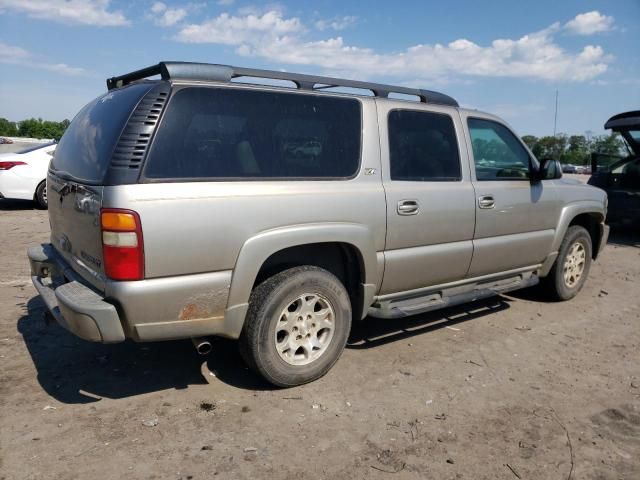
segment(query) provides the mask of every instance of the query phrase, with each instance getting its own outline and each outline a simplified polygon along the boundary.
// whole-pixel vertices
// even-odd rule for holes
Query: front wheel
[[[569,228],[560,247],[558,256],[549,274],[544,280],[550,294],[554,299],[564,301],[575,297],[582,288],[588,275],[592,258],[592,247],[591,238],[586,229],[580,226],[574,225]]]
[[[312,266],[302,266],[286,270],[267,279],[253,290],[250,299],[246,322],[240,340],[240,351],[247,364],[270,383],[282,387],[289,387],[306,383],[322,377],[335,363],[344,349],[351,328],[351,306],[348,293],[339,279],[326,270]]]

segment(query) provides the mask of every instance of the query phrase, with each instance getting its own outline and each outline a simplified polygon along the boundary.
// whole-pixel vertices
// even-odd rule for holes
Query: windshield
[[[54,145],[57,144],[54,142],[47,142],[49,143],[41,144],[37,144],[39,145],[29,147],[16,152],[14,153],[19,154],[24,154]]]

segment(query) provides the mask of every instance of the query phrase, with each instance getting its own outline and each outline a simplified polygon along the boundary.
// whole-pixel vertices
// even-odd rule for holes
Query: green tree
[[[526,135],[522,137],[523,142],[527,145],[532,152],[534,151],[536,147],[538,142],[538,138],[532,135]]]
[[[598,136],[593,138],[591,147],[591,151],[595,153],[599,153],[618,156],[623,155],[625,151],[625,145],[620,135],[616,133]]]
[[[540,159],[549,158],[557,160],[561,160],[562,156],[567,148],[568,142],[568,137],[564,134],[559,134],[555,136],[547,136],[539,138],[536,147],[537,151],[533,150],[536,157]]]
[[[19,122],[18,132],[18,136],[24,137],[41,138],[52,138],[56,140],[59,140],[70,123],[70,121],[66,119],[61,122],[49,121],[45,121],[41,119],[36,119],[32,118]]]
[[[560,158],[561,162],[566,164],[587,165],[590,160],[590,152],[589,143],[583,135],[573,135],[568,138],[568,147],[563,153]]]
[[[18,135],[18,130],[15,123],[8,120],[4,118],[0,118],[0,136],[6,136],[13,137]]]

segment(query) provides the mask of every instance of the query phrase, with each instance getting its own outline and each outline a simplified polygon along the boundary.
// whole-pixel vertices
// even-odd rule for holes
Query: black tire
[[[251,294],[247,316],[242,334],[239,340],[241,354],[247,365],[271,384],[281,387],[290,387],[310,382],[324,376],[338,360],[344,349],[350,332],[351,322],[351,306],[348,293],[338,278],[326,270],[312,266],[301,266],[286,270],[269,278],[256,287]],[[309,293],[318,297],[318,303],[329,306],[332,310],[333,333],[322,349],[317,358],[304,365],[294,365],[286,362],[276,348],[278,330],[284,311],[294,304],[297,298]],[[295,355],[298,350],[290,349],[288,355]],[[293,310],[288,310],[294,316],[298,314]]]
[[[591,238],[586,229],[580,226],[575,225],[568,228],[559,250],[558,256],[552,268],[547,277],[543,279],[543,284],[551,298],[558,301],[565,301],[575,297],[582,288],[587,278],[589,272],[592,259],[592,245]],[[565,263],[569,254],[576,244],[580,244],[584,252],[584,265],[580,276],[575,283],[571,284],[565,280]]]
[[[48,197],[46,191],[46,181],[42,181],[37,187],[34,197],[34,200],[38,208],[43,209],[48,209]]]

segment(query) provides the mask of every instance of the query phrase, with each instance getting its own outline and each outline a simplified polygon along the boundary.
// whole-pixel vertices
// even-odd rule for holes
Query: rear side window
[[[459,154],[455,131],[452,119],[448,115],[436,113],[404,110],[395,110],[390,113],[388,118],[391,179],[403,181],[457,181],[461,179],[461,170]]]
[[[145,178],[153,180],[188,179],[221,179],[244,178],[268,179],[287,178],[347,178],[355,175],[359,168],[361,136],[361,114],[360,103],[353,99],[237,89],[192,87],[177,91],[171,100],[155,138],[144,172]]]
[[[529,179],[530,165],[530,159],[529,154],[514,134],[502,124],[489,120],[474,118],[468,118],[469,131],[472,142],[473,153],[477,180],[481,181],[500,180],[524,180]]]
[[[59,142],[51,166],[55,172],[91,184],[99,184],[103,182],[107,170],[109,166],[113,150],[132,111],[144,95],[152,88],[153,84],[149,83],[128,86],[121,89],[112,91],[96,99],[87,105],[76,115]]]

